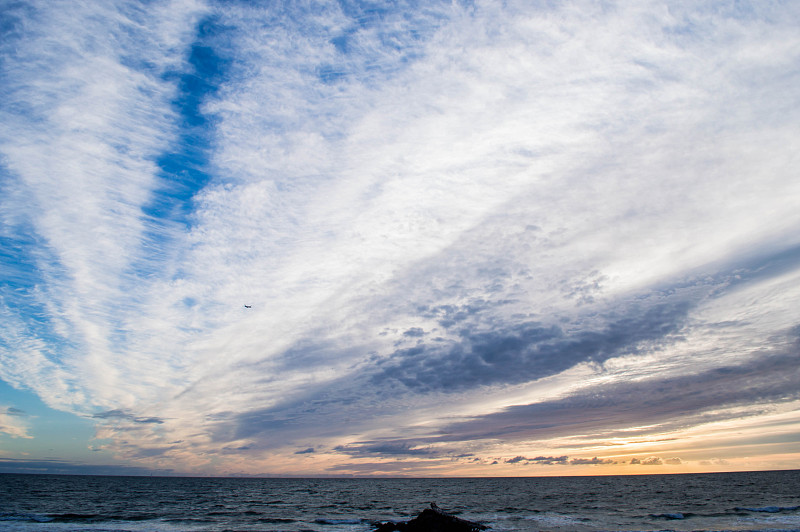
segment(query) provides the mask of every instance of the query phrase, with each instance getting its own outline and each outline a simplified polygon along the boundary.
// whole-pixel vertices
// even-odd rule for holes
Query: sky
[[[496,476],[636,474],[800,468],[800,3],[793,0],[659,1],[430,1],[0,0],[0,472],[271,476]]]

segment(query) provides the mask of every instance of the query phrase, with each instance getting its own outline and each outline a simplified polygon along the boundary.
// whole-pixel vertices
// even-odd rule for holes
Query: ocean
[[[0,530],[41,531],[265,531],[368,532],[376,522],[410,520],[434,501],[444,510],[466,519],[488,525],[495,531],[709,531],[713,530],[800,531],[800,471],[636,476],[407,479],[308,479],[73,476],[0,474]]]

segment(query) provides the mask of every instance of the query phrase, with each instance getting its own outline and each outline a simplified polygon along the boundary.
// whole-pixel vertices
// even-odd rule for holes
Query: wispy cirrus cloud
[[[140,302],[133,291],[163,258],[153,241],[165,237],[162,229],[154,235],[152,221],[141,212],[161,186],[156,158],[168,148],[176,132],[171,101],[177,96],[174,85],[163,80],[168,72],[183,69],[182,54],[201,10],[190,1],[159,5],[147,10],[135,3],[104,6],[91,2],[51,4],[47,9],[21,4],[7,13],[15,29],[4,47],[3,120],[3,187],[4,248],[13,250],[13,260],[6,266],[17,274],[2,294],[5,304],[22,310],[3,332],[10,347],[4,368],[14,367],[5,378],[36,388],[51,405],[84,407],[111,399],[121,390],[115,383],[126,370],[125,344],[127,315],[137,313]],[[15,364],[14,355],[24,350],[42,362],[25,367]],[[49,386],[43,379],[43,365],[59,375],[60,386]]]
[[[615,433],[694,430],[711,422],[791,408],[798,377],[790,362],[796,353],[798,251],[797,113],[798,7],[785,3],[714,6],[570,2],[557,6],[439,3],[378,6],[355,2],[317,2],[308,6],[176,1],[150,5],[85,3],[12,8],[2,67],[2,230],[3,275],[0,377],[18,387],[32,389],[49,404],[95,420],[105,449],[124,459],[177,470],[217,472],[282,463],[293,471],[408,471],[465,454],[543,465],[567,455],[551,448],[530,450],[531,442],[583,437],[587,450],[568,451],[578,467],[614,461],[589,447]],[[416,457],[395,469],[387,461]]]

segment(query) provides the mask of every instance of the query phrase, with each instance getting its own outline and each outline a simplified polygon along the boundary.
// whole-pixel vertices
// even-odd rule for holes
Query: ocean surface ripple
[[[776,471],[772,472],[592,477],[404,479],[397,478],[345,479],[117,477],[0,474],[0,530],[45,531],[161,531],[368,532],[379,522],[409,520],[434,501],[442,508],[465,519],[489,525],[495,532],[516,531],[800,531],[800,471]]]

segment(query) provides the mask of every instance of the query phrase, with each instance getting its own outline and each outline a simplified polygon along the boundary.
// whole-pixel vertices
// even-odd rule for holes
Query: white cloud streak
[[[102,5],[91,3],[62,2],[20,7],[7,13],[17,31],[4,47],[3,165],[6,175],[2,187],[11,201],[3,203],[4,237],[29,243],[30,289],[23,304],[38,310],[51,327],[43,349],[35,348],[36,356],[67,370],[67,382],[81,390],[89,403],[112,400],[120,389],[118,379],[127,380],[124,347],[118,340],[126,312],[135,312],[139,302],[131,293],[140,281],[137,260],[160,261],[158,256],[145,257],[147,221],[141,212],[159,186],[155,158],[168,148],[175,131],[170,103],[176,88],[160,79],[170,69],[181,68],[187,38],[191,38],[198,9],[187,1],[158,6],[150,12],[135,4]],[[64,405],[64,399],[53,397],[35,369],[24,379],[55,406]],[[11,363],[25,350],[9,337]],[[37,328],[35,317],[28,314],[26,327]],[[161,22],[149,29],[149,19],[155,15]],[[15,380],[13,371],[4,378]],[[14,292],[3,296],[14,299]]]

